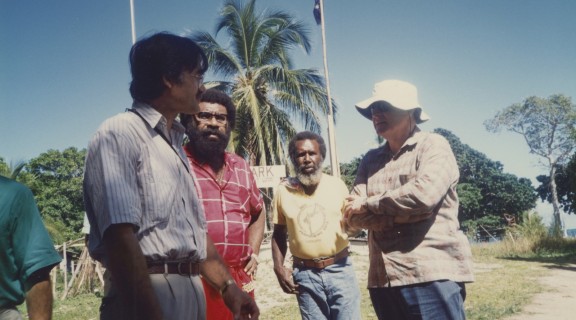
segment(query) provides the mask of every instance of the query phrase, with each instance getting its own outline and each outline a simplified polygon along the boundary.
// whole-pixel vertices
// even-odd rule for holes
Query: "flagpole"
[[[332,101],[331,97],[329,75],[328,68],[326,51],[325,28],[325,18],[324,11],[323,0],[318,1],[320,5],[321,27],[322,39],[324,68],[326,88],[328,103],[329,110],[327,123],[328,131],[330,158],[331,167],[332,175],[336,177],[340,177],[340,172],[339,163],[337,159],[337,155],[336,148],[334,132],[334,121]]]
[[[131,30],[132,40],[132,44],[135,44],[136,40],[135,26],[134,7],[134,0],[130,0],[130,4],[131,22]]]

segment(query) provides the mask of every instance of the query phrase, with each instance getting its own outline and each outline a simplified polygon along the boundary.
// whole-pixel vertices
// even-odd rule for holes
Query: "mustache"
[[[304,169],[305,170],[309,168],[313,168],[314,170],[314,172],[310,174],[314,174],[319,171],[320,167],[320,165],[303,165],[305,164],[298,166],[298,171],[302,173],[303,173]],[[308,175],[308,173],[304,173],[304,174]]]
[[[218,129],[207,128],[202,130],[199,133],[201,137],[206,138],[212,135],[216,135],[217,136],[221,139],[227,139],[227,135],[219,131]]]

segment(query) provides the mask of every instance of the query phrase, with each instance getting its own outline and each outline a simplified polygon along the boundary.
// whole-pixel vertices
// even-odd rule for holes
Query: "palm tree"
[[[206,51],[210,65],[210,71],[216,76],[222,76],[224,80],[214,81],[206,85],[228,92],[237,106],[237,118],[236,127],[232,135],[233,148],[236,153],[250,160],[250,164],[267,165],[284,163],[286,158],[283,146],[296,132],[292,119],[299,122],[303,128],[319,133],[321,129],[321,116],[328,113],[327,95],[324,86],[324,78],[314,69],[294,69],[289,53],[291,49],[301,47],[308,55],[311,50],[311,42],[308,35],[308,30],[303,23],[283,11],[255,11],[255,0],[251,0],[244,4],[238,0],[226,0],[220,12],[220,16],[216,23],[215,36],[222,30],[228,35],[229,49],[223,47],[207,32],[194,32],[191,37]]]
[[[15,164],[11,162],[10,164],[7,164],[4,159],[5,158],[0,157],[0,175],[11,179],[16,180],[23,170],[26,164],[24,161],[20,161]]]

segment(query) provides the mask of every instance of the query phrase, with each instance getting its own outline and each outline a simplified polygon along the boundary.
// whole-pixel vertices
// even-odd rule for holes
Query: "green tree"
[[[566,162],[576,149],[576,144],[572,137],[576,123],[576,105],[572,104],[571,98],[560,94],[556,94],[546,98],[532,96],[519,103],[514,104],[500,111],[491,119],[485,121],[485,127],[490,132],[498,132],[502,129],[522,135],[530,149],[530,153],[534,154],[544,159],[549,173],[549,186],[554,214],[554,233],[558,235],[565,234],[565,228],[560,213],[560,206],[556,181],[556,171],[558,167]]]
[[[16,180],[26,185],[32,189],[32,185],[37,185],[34,175],[27,171],[26,170],[26,162],[22,161],[19,162],[15,165],[11,164],[9,165],[5,162],[4,158],[0,157],[0,175]],[[50,236],[55,243],[61,243],[66,240],[67,229],[62,221],[46,216],[42,216],[43,222]]]
[[[27,171],[35,177],[34,181],[29,185],[35,195],[37,203],[46,225],[55,240],[63,238],[69,240],[79,237],[83,222],[84,210],[82,184],[84,165],[86,150],[78,150],[71,146],[63,151],[49,150],[30,160],[27,166]]]
[[[290,56],[290,50],[300,47],[308,54],[312,50],[307,28],[304,24],[283,11],[268,11],[256,12],[256,0],[247,1],[225,0],[216,24],[215,37],[204,31],[192,34],[192,38],[206,51],[210,65],[210,71],[223,79],[206,84],[229,93],[237,107],[237,118],[236,127],[232,135],[232,143],[235,152],[249,160],[251,164],[266,165],[286,163],[287,158],[283,147],[296,131],[293,125],[293,119],[301,123],[304,128],[316,132],[320,132],[320,114],[327,114],[328,106],[323,77],[314,69],[294,69]],[[229,48],[222,47],[214,38],[221,32],[226,32]]]
[[[576,152],[567,164],[563,165],[557,165],[556,174],[556,181],[559,206],[565,213],[572,214],[576,213]],[[546,175],[541,175],[536,178],[541,184],[537,187],[537,191],[543,201],[552,202],[552,195],[550,187],[550,177]]]
[[[455,155],[460,171],[460,178],[458,188],[458,193],[460,201],[459,218],[462,223],[474,229],[476,224],[480,222],[484,225],[488,225],[492,228],[500,228],[508,224],[505,215],[510,215],[521,221],[523,213],[536,207],[537,195],[528,178],[517,178],[515,175],[503,172],[503,166],[500,162],[491,160],[482,153],[461,142],[459,138],[449,131],[444,129],[435,129],[434,132],[442,135],[448,140]]]
[[[364,155],[359,156],[361,157],[357,157],[353,159],[348,163],[341,163],[340,166],[340,172],[341,176],[340,178],[344,181],[347,186],[349,190],[352,190],[356,176],[359,165]]]
[[[9,164],[5,162],[4,158],[0,156],[0,175],[15,180],[17,180],[19,175],[20,175],[24,168],[26,164],[23,160],[15,164]]]

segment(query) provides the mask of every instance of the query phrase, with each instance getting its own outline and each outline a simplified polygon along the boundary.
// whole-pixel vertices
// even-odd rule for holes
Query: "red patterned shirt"
[[[232,153],[225,152],[225,161],[224,172],[220,181],[210,166],[206,164],[201,164],[194,159],[191,148],[185,145],[184,149],[196,177],[195,181],[197,185],[198,195],[203,205],[207,224],[208,234],[216,246],[218,252],[229,266],[243,265],[253,252],[248,242],[249,236],[248,227],[253,215],[257,215],[263,209],[263,202],[262,197],[249,166],[242,158]]]

